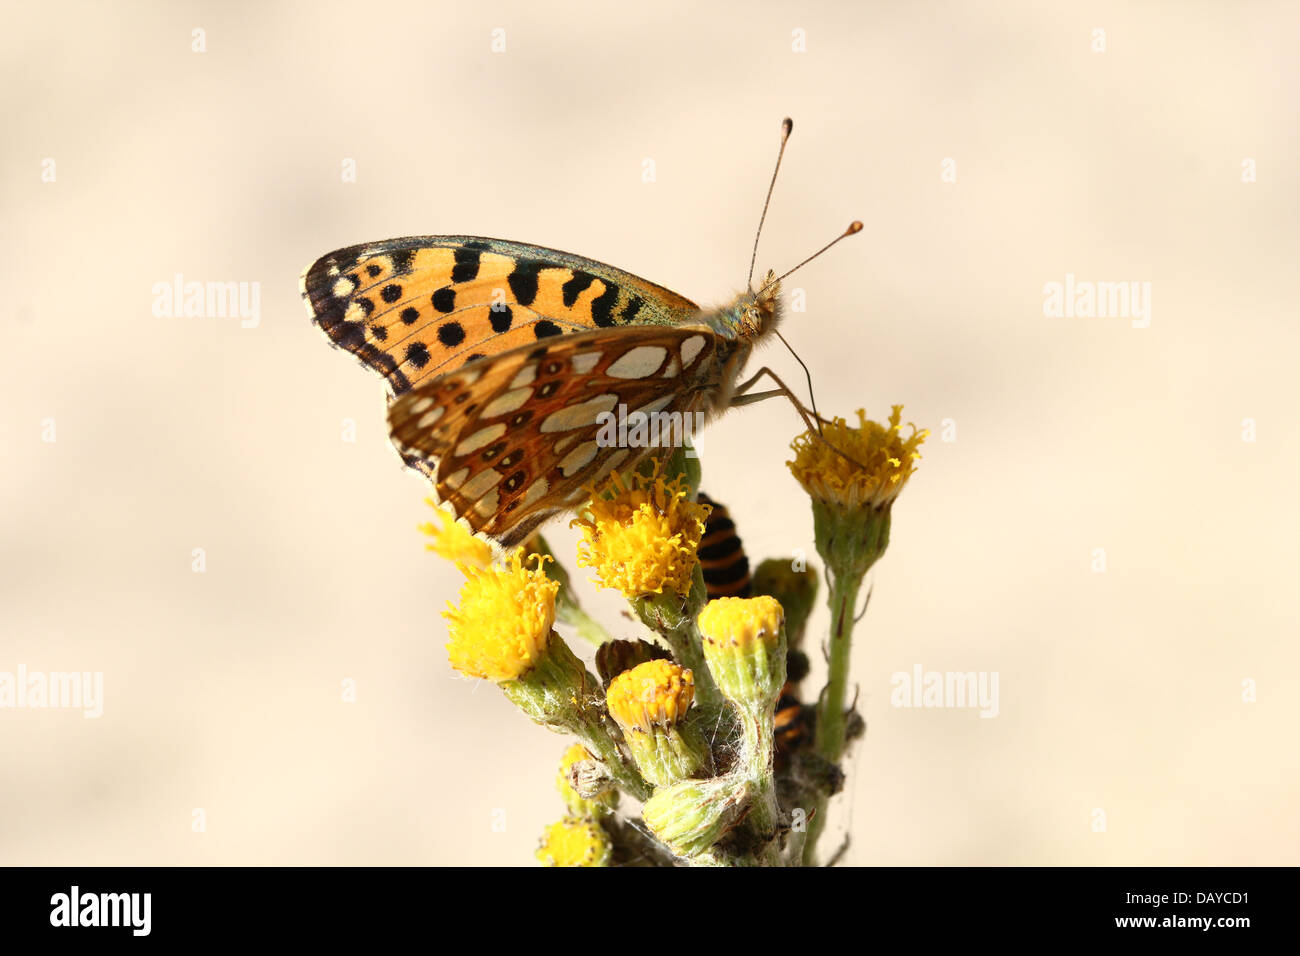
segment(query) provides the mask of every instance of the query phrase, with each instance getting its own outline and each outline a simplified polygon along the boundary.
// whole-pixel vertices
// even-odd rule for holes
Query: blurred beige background
[[[537,834],[561,809],[551,783],[563,740],[523,721],[492,686],[455,679],[445,661],[442,611],[457,575],[422,548],[423,489],[386,445],[380,383],[311,327],[297,293],[300,269],[340,245],[407,234],[468,232],[550,245],[616,264],[710,304],[741,287],[783,115],[797,120],[758,261],[784,270],[859,217],[867,229],[792,279],[808,302],[784,329],[814,371],[822,409],[885,415],[891,402],[936,433],[895,515],[895,531],[855,653],[868,730],[839,813],[853,832],[851,862],[894,864],[1298,864],[1297,473],[1297,7],[1286,3],[976,4],[68,4],[5,4],[2,307],[0,670],[103,671],[104,713],[0,709],[0,862],[11,864],[530,864]],[[812,548],[809,508],[782,464],[798,420],[775,401],[728,416],[701,440],[707,490],[729,504],[754,558]],[[1000,714],[891,708],[889,676],[914,667],[1000,674]],[[1070,273],[1082,280],[1151,282],[1152,319],[1045,317],[1042,287]],[[260,282],[260,321],[154,316],[154,283],[185,280]],[[801,378],[789,354],[763,355],[791,381]]]

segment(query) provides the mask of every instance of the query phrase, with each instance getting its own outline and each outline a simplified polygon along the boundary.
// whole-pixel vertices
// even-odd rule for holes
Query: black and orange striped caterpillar
[[[697,494],[697,500],[712,507],[698,551],[708,598],[729,597],[752,597],[753,588],[749,561],[734,522],[725,506],[715,501],[702,491]],[[797,684],[805,674],[789,672],[775,709],[775,738],[779,758],[797,749],[812,736],[808,710],[799,700]]]

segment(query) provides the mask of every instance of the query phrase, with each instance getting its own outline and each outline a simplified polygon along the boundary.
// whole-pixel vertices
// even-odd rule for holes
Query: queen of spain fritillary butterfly
[[[582,503],[590,487],[613,471],[673,449],[603,447],[598,441],[599,417],[621,407],[633,413],[703,414],[706,420],[732,407],[775,394],[793,395],[769,369],[763,369],[743,382],[739,378],[754,346],[774,331],[781,317],[780,280],[770,271],[756,291],[751,287],[724,306],[705,310],[678,294],[609,265],[564,252],[517,242],[467,236],[417,236],[352,246],[324,255],[302,274],[301,291],[311,317],[336,345],[352,353],[387,380],[392,398],[388,413],[391,436],[405,462],[430,477],[437,502],[473,533],[506,548],[518,544],[552,515]],[[779,388],[759,394],[748,391],[766,373]],[[791,127],[783,123],[782,152]],[[843,235],[860,230],[855,222]]]

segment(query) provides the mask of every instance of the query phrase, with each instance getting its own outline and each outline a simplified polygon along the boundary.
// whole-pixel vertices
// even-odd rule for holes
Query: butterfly
[[[740,376],[754,347],[775,331],[782,314],[780,277],[769,271],[757,290],[750,287],[724,306],[704,310],[683,296],[613,266],[565,252],[519,242],[471,236],[416,236],[350,246],[322,256],[302,273],[300,288],[310,316],[336,346],[345,349],[386,380],[391,396],[388,414],[389,433],[405,463],[431,479],[435,499],[472,533],[505,549],[521,543],[549,517],[585,502],[591,487],[617,469],[630,468],[650,454],[668,456],[673,448],[617,447],[600,440],[601,425],[613,414],[702,416],[705,422],[729,408],[781,392],[798,402],[775,374],[765,368],[742,382]],[[752,394],[750,388],[766,373],[778,389]],[[783,123],[782,152],[791,126]],[[840,238],[862,229],[856,222]]]

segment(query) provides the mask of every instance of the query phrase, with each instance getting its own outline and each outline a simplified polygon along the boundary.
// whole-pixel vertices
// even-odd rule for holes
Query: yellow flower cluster
[[[543,569],[545,556],[531,555],[534,567],[525,566],[521,551],[516,551],[503,566],[483,568],[459,565],[467,579],[462,587],[458,606],[450,606],[443,616],[447,618],[450,637],[447,647],[452,667],[466,675],[500,682],[518,679],[532,669],[548,648],[555,616],[555,600],[559,584],[547,577]]]
[[[791,443],[796,459],[786,464],[811,497],[849,510],[867,506],[879,509],[891,504],[901,491],[921,456],[917,449],[929,433],[910,424],[911,435],[904,437],[900,428],[902,405],[892,406],[888,427],[867,419],[863,410],[858,410],[859,424],[855,427],[838,417],[820,432],[806,432]]]
[[[721,597],[710,602],[700,614],[698,621],[706,649],[711,645],[747,650],[759,644],[774,648],[778,643],[785,616],[780,603],[773,597],[761,595],[754,598]]]
[[[493,551],[487,543],[471,534],[465,527],[458,523],[448,511],[440,507],[432,499],[426,499],[426,503],[434,510],[438,523],[428,522],[419,525],[417,530],[431,538],[425,548],[453,562],[476,568],[486,568],[493,560]]]
[[[709,506],[693,502],[683,474],[668,482],[656,472],[652,477],[633,472],[629,480],[615,471],[603,487],[593,490],[592,499],[585,512],[571,523],[581,530],[577,562],[579,566],[594,568],[603,586],[616,589],[630,599],[671,590],[681,594],[688,593]]]
[[[608,865],[612,849],[608,836],[599,824],[590,820],[568,817],[547,827],[543,834],[540,847],[536,852],[537,859],[547,866],[560,867],[599,867]]]
[[[624,594],[640,622],[653,630],[675,658],[627,653],[582,611],[557,565],[548,576],[549,548],[540,541],[493,564],[494,549],[435,506],[436,521],[421,526],[432,550],[454,561],[465,576],[458,602],[447,609],[449,662],[464,675],[495,681],[508,699],[541,726],[578,737],[561,758],[555,782],[565,805],[564,818],[546,828],[536,857],[548,866],[602,866],[646,858],[637,840],[654,834],[661,857],[665,851],[694,863],[780,863],[803,845],[782,846],[781,784],[793,758],[776,759],[775,714],[787,686],[787,661],[805,626],[817,591],[817,576],[768,561],[759,566],[753,598],[707,597],[708,580],[701,581],[698,552],[711,508],[694,500],[700,472],[674,458],[669,464],[609,475],[571,524],[579,530],[577,565],[593,569],[600,584]],[[894,406],[887,424],[871,422],[860,409],[856,426],[839,418],[795,439],[790,470],[811,497],[815,539],[833,585],[829,678],[816,714],[815,736],[799,745],[823,758],[831,771],[845,750],[846,693],[853,607],[862,577],[888,546],[892,505],[915,470],[926,431],[901,432],[902,406]],[[598,645],[598,680],[554,629],[561,589],[560,622]],[[833,786],[815,779],[798,794],[813,805],[810,845],[815,842]],[[636,837],[616,814],[620,790],[640,801],[647,832]]]
[[[694,676],[692,672],[671,661],[656,659],[641,664],[619,675],[610,682],[606,697],[608,711],[625,730],[646,733],[654,727],[672,727],[684,716],[694,700]]]
[[[751,598],[721,597],[710,602],[697,618],[704,657],[709,670],[721,692],[740,709],[754,714],[770,724],[772,717],[771,710],[785,681],[787,645],[784,635],[784,612],[779,602],[770,595]]]

